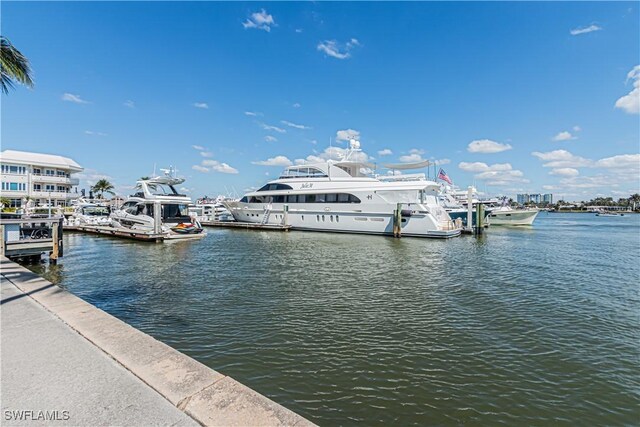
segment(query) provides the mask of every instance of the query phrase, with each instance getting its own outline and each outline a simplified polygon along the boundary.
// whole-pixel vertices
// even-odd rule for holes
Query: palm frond
[[[13,45],[6,37],[0,35],[0,67],[1,71],[0,84],[2,92],[7,94],[9,89],[14,87],[14,80],[30,88],[34,86],[34,82],[32,76],[32,70],[28,59],[17,49]]]

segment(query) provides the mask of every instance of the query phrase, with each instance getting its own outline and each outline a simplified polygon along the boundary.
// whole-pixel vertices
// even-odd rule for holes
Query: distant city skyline
[[[194,198],[259,187],[290,164],[322,160],[341,154],[351,138],[360,139],[366,160],[376,163],[435,161],[460,188],[471,184],[490,195],[553,194],[554,200],[588,200],[597,196],[627,197],[640,191],[640,13],[637,2],[597,3],[515,3],[507,2],[465,3],[435,2],[419,3],[97,2],[7,2],[3,4],[3,34],[32,61],[36,86],[32,91],[19,86],[2,99],[2,149],[56,154],[74,159],[84,167],[79,188],[87,188],[102,177],[111,181],[120,195],[130,194],[138,178],[173,164],[187,180],[182,189]]]

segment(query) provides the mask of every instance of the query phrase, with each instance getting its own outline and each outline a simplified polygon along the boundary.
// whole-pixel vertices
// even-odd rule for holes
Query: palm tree
[[[103,193],[108,193],[114,196],[115,192],[113,191],[114,187],[108,180],[104,179],[101,179],[97,181],[95,185],[91,187],[91,191],[97,194],[98,194],[97,198],[103,198]]]
[[[9,89],[15,86],[14,81],[31,88],[34,84],[32,77],[32,71],[28,60],[19,50],[15,48],[9,40],[3,36],[0,36],[0,69],[1,73],[0,83],[2,92],[8,94]]]
[[[629,197],[629,201],[633,206],[633,208],[631,209],[635,210],[638,205],[639,203],[640,205],[640,195],[639,193],[635,193]]]

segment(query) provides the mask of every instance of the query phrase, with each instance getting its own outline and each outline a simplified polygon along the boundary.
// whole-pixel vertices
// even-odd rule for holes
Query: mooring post
[[[482,204],[483,203],[478,203],[476,207],[476,225],[474,230],[476,235],[481,235],[483,232],[483,214],[484,208]]]
[[[154,210],[154,226],[153,230],[156,235],[161,233],[161,217],[162,215],[160,202],[156,201],[153,208]]]
[[[402,203],[397,203],[397,206],[395,212],[394,210],[394,214],[393,229],[394,237],[400,238],[401,236],[401,225],[402,217],[401,213],[402,207]]]
[[[468,230],[473,230],[472,212],[473,210],[473,187],[469,186],[468,188],[467,199],[468,197],[467,204],[467,222],[466,226]]]
[[[51,225],[52,235],[52,242],[53,246],[52,250],[49,255],[49,260],[50,264],[56,264],[59,255],[58,248],[58,222],[51,222],[50,225]]]
[[[284,206],[283,204],[283,225],[286,226],[288,225],[288,213],[289,207],[286,203]]]
[[[59,257],[63,257],[64,255],[63,233],[64,228],[63,225],[63,218],[60,218],[58,225],[58,253]]]

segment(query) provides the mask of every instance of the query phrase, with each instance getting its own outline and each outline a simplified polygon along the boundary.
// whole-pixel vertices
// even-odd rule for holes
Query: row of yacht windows
[[[254,196],[248,197],[246,196],[241,199],[241,202],[246,203],[359,203],[361,202],[359,198],[351,194],[345,193],[324,193],[322,194],[308,194],[286,195],[264,196]]]

